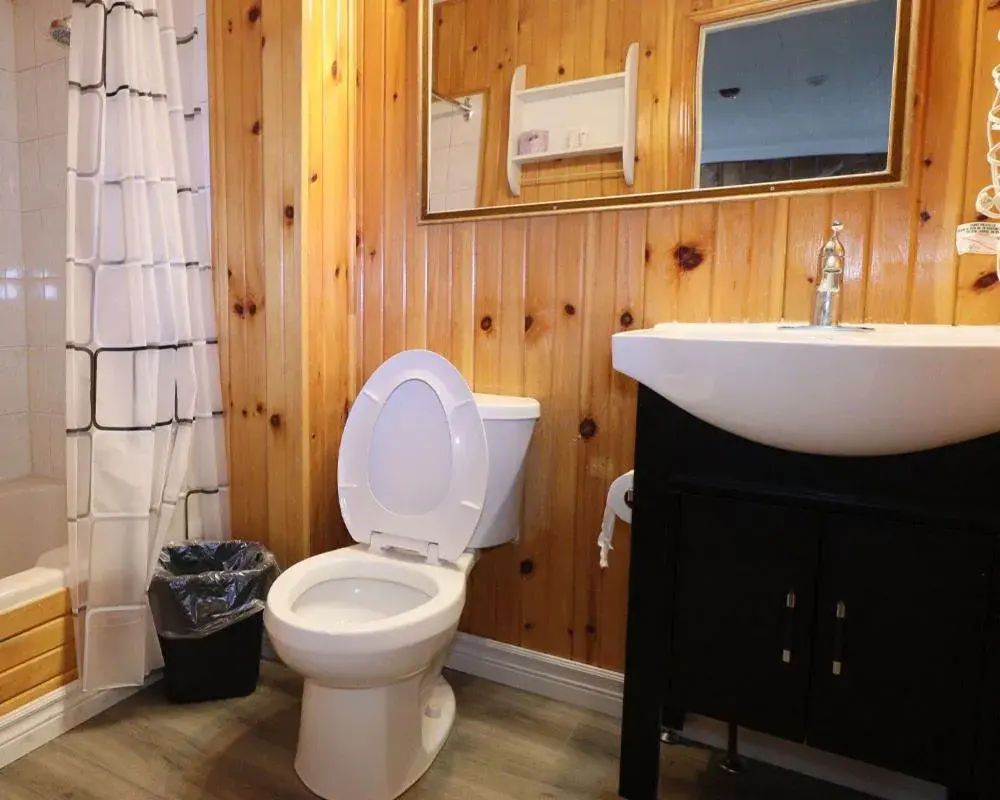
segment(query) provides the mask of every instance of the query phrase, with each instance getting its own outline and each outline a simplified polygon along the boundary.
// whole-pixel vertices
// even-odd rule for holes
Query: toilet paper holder
[[[613,548],[612,541],[616,519],[621,519],[627,523],[631,523],[634,500],[633,471],[629,471],[613,481],[609,489],[598,542],[601,570],[609,567],[609,554]]]

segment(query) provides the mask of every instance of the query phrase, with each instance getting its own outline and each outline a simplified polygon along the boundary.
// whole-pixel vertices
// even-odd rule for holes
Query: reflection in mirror
[[[705,188],[879,172],[887,169],[896,28],[896,0],[858,0],[838,6],[800,9],[761,19],[743,20],[703,28],[701,90],[699,185]]]
[[[510,212],[632,203],[668,202],[706,192],[719,197],[788,190],[900,183],[916,0],[462,0],[422,0],[425,9],[423,197],[426,214],[433,217]]]

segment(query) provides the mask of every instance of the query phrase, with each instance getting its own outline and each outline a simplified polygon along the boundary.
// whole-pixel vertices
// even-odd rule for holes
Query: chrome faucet
[[[823,327],[836,327],[840,325],[842,309],[841,294],[845,263],[845,249],[838,236],[844,227],[838,220],[832,224],[832,236],[820,250],[819,257],[816,294],[811,322],[812,326]]]

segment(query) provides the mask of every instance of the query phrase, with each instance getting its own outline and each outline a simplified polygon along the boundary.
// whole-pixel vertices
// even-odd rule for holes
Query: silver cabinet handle
[[[834,631],[833,656],[832,672],[834,676],[841,676],[843,669],[844,622],[846,618],[847,610],[845,601],[839,601],[836,608],[836,622]]]
[[[794,612],[797,602],[797,596],[794,588],[788,591],[785,598],[785,619],[784,646],[782,650],[782,663],[791,665],[793,653],[792,649],[794,638]]]

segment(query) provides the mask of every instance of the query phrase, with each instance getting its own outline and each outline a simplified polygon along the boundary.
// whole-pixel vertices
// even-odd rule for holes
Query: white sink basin
[[[913,452],[955,443],[1000,431],[1000,327],[877,325],[872,331],[793,328],[777,324],[669,324],[613,336],[613,365],[616,370],[630,376],[705,422],[759,443],[793,451],[838,456],[874,456]]]

